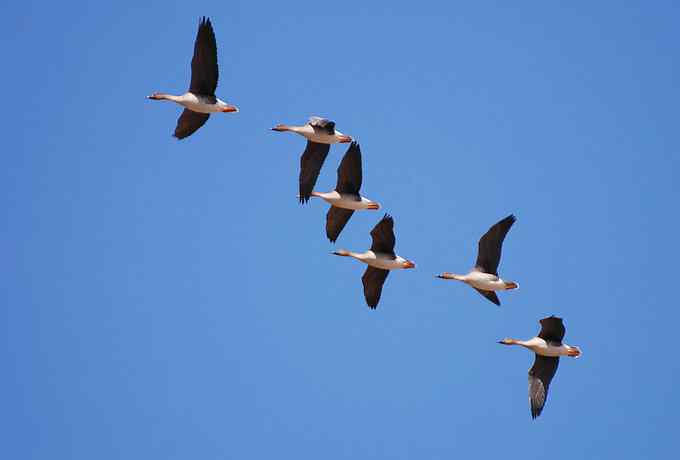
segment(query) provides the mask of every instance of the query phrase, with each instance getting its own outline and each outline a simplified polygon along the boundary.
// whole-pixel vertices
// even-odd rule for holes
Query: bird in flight
[[[541,414],[547,400],[549,386],[557,370],[560,356],[580,357],[582,353],[579,347],[567,345],[562,343],[565,333],[565,329],[562,318],[551,316],[540,320],[541,329],[537,337],[524,341],[508,338],[503,339],[497,343],[508,345],[519,345],[534,351],[535,357],[534,363],[528,373],[528,389],[532,420]]]
[[[380,207],[379,203],[367,199],[359,194],[362,183],[362,166],[360,145],[356,142],[352,142],[344,156],[337,170],[337,184],[334,191],[328,192],[312,192],[311,196],[320,198],[332,205],[328,211],[326,219],[326,234],[331,242],[335,242],[343,229],[353,214],[355,210],[378,210]]]
[[[503,240],[516,219],[514,215],[510,215],[492,226],[480,239],[478,243],[478,254],[475,266],[468,274],[462,275],[447,272],[437,275],[437,278],[462,281],[470,285],[482,295],[496,305],[500,305],[500,301],[497,296],[495,291],[518,289],[519,285],[513,281],[506,281],[500,278],[497,271],[500,262]]]
[[[333,252],[334,255],[352,257],[368,265],[367,269],[362,277],[365,298],[368,306],[372,309],[376,308],[379,302],[383,285],[388,275],[390,270],[415,268],[415,263],[395,254],[394,249],[395,244],[394,225],[393,218],[386,214],[378,224],[371,230],[372,244],[370,250],[362,253],[340,250]]]
[[[178,139],[183,139],[191,135],[205,124],[211,113],[226,112],[238,112],[238,108],[219,99],[215,96],[218,80],[217,46],[213,29],[210,20],[204,17],[200,21],[194,47],[194,53],[191,63],[191,80],[188,92],[181,95],[173,95],[162,93],[154,93],[146,98],[154,100],[166,100],[175,102],[185,108],[178,119],[176,128],[173,135]]]

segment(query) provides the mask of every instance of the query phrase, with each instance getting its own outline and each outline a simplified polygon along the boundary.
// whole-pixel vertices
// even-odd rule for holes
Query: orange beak
[[[379,203],[373,202],[372,202],[367,205],[367,209],[372,210],[376,210],[380,209],[380,207]]]
[[[238,112],[239,110],[236,106],[228,105],[222,109],[222,112]]]
[[[411,261],[407,261],[403,263],[403,268],[406,269],[415,268],[416,266],[414,262]]]
[[[348,143],[352,141],[352,138],[349,136],[345,135],[341,135],[339,136],[338,137],[338,142],[341,143]]]

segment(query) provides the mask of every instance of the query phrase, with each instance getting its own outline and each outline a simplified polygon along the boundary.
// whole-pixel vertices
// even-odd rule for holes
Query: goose
[[[393,218],[389,215],[385,214],[381,221],[371,230],[372,244],[370,250],[360,253],[343,250],[339,250],[331,253],[338,256],[352,257],[368,265],[362,277],[365,298],[368,306],[372,309],[376,308],[380,299],[382,288],[390,270],[415,268],[415,263],[395,254],[394,250],[395,242],[395,237],[393,229],[394,223]]]
[[[329,240],[334,243],[353,214],[355,210],[379,210],[380,204],[358,194],[362,184],[362,169],[361,152],[359,144],[355,141],[350,144],[337,170],[337,184],[334,191],[328,192],[312,192],[311,197],[319,197],[331,205],[326,216],[326,233]]]
[[[563,344],[562,340],[565,334],[565,329],[562,318],[551,316],[540,320],[541,329],[537,337],[525,341],[508,338],[502,339],[498,343],[505,345],[519,345],[534,351],[535,355],[534,365],[528,370],[528,389],[532,420],[541,414],[547,399],[549,386],[557,370],[560,356],[567,356],[577,358],[582,354],[580,347]]]
[[[299,134],[307,139],[307,144],[300,161],[299,190],[299,202],[302,204],[308,202],[322,167],[330,148],[330,144],[339,143],[348,143],[352,141],[351,137],[335,130],[335,122],[321,117],[313,116],[309,118],[308,123],[302,126],[292,126],[281,124],[277,125],[271,130],[281,132],[293,132]]]
[[[191,64],[191,80],[188,92],[181,95],[173,95],[162,93],[154,93],[146,98],[153,100],[166,100],[174,102],[186,108],[179,117],[173,136],[180,140],[191,135],[205,124],[211,113],[226,112],[238,112],[238,108],[219,99],[214,95],[218,81],[218,69],[216,40],[210,19],[203,17],[200,21],[194,47],[194,52]]]
[[[478,254],[475,266],[468,274],[462,275],[446,272],[436,276],[442,279],[463,281],[468,284],[493,303],[500,306],[500,301],[494,291],[518,289],[519,285],[513,281],[505,281],[498,276],[497,270],[500,261],[503,241],[510,228],[516,220],[515,215],[510,215],[492,226],[480,239],[478,243]]]

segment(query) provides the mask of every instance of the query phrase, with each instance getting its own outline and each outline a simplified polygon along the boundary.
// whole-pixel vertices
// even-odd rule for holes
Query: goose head
[[[162,93],[160,93],[156,92],[152,94],[148,96],[147,95],[147,99],[156,100],[160,100],[167,99],[167,95]]]

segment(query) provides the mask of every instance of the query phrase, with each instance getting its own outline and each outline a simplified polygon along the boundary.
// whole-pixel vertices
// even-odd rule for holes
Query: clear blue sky
[[[143,6],[127,2],[3,3],[3,138],[0,192],[4,217],[0,232],[0,302],[2,311],[0,457],[10,459],[285,459],[618,458],[667,458],[677,451],[680,369],[677,348],[678,173],[679,39],[680,8],[676,2],[446,2],[366,6],[364,2],[157,2]],[[395,217],[398,253],[417,262],[417,269],[390,275],[377,312],[365,307],[360,278],[364,267],[356,261],[334,257],[324,233],[326,204],[315,200],[302,208],[296,198],[301,137],[268,131],[274,124],[303,122],[310,114],[332,117],[340,130],[360,139],[364,160],[364,192]],[[190,56],[200,15],[211,16],[217,36],[220,67],[218,96],[240,107],[241,113],[213,116],[197,134],[180,143],[171,137],[180,108],[144,99],[152,91],[181,92],[188,88]],[[538,332],[538,319],[551,314],[565,317],[567,342],[583,347],[582,360],[563,359],[542,417],[530,420],[526,373],[534,358],[528,351],[495,344],[501,337],[529,338]],[[500,309],[464,285],[434,279],[439,271],[466,271],[474,261],[477,239],[494,222],[512,212],[519,218],[506,240],[500,274],[520,282],[521,290],[502,294]],[[383,213],[355,213],[335,247],[362,250],[370,245],[369,231]],[[346,147],[333,146],[317,185],[320,190],[333,189],[337,165]]]

